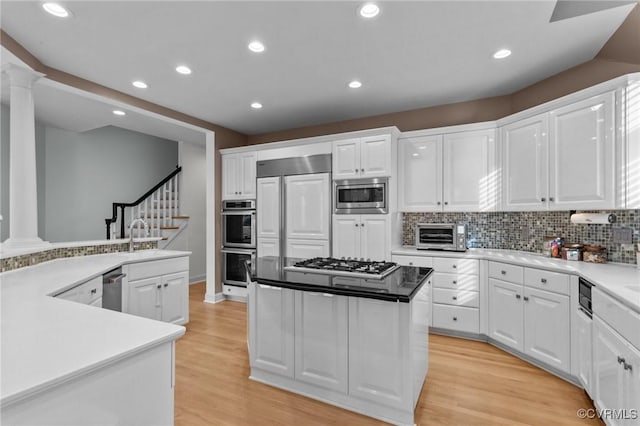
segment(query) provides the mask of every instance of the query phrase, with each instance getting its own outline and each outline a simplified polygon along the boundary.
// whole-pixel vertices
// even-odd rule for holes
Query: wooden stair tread
[[[177,216],[172,216],[173,219],[188,219],[191,217],[187,215],[175,215]]]
[[[158,228],[163,229],[170,230],[179,229],[179,227],[177,226],[162,226]]]

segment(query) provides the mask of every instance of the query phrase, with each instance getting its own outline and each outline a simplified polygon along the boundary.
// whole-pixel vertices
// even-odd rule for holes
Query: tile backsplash
[[[617,222],[611,225],[605,224],[592,225],[570,224],[570,211],[540,212],[493,212],[403,213],[403,245],[415,245],[415,224],[423,222],[430,223],[451,223],[458,222],[466,224],[468,228],[468,248],[507,249],[541,253],[545,236],[562,236],[566,242],[576,242],[607,247],[609,262],[636,264],[636,251],[623,250],[620,244],[612,243],[612,229],[616,227],[632,228],[634,248],[638,246],[640,230],[640,210],[606,210],[617,215]]]

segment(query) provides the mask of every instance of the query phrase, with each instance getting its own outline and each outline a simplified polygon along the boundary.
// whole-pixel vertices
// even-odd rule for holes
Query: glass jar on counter
[[[607,251],[606,247],[595,245],[585,245],[583,255],[583,261],[587,262],[596,263],[607,263]]]
[[[543,253],[550,257],[561,258],[561,252],[564,240],[560,237],[552,236],[545,236],[543,246]]]
[[[564,245],[562,249],[562,259],[570,261],[581,261],[583,258],[584,245],[577,243],[569,243]]]

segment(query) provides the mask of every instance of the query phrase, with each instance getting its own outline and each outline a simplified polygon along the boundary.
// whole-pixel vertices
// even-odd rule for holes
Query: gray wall
[[[80,134],[46,126],[44,142],[45,157],[44,174],[45,185],[44,203],[39,206],[39,215],[45,217],[43,239],[51,242],[105,239],[105,218],[111,217],[111,202],[132,202],[170,173],[178,164],[178,142],[171,141],[115,127],[109,126]]]

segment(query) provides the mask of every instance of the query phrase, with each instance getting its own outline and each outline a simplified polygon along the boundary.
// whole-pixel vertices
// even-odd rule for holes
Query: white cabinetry
[[[638,347],[640,340],[640,314],[621,304],[599,290],[594,288],[592,293],[594,314],[593,323],[593,331],[594,349],[593,353],[594,369],[595,405],[600,409],[612,410],[620,414],[621,418],[612,417],[607,420],[609,425],[640,425],[640,408],[638,404],[640,400],[640,351]]]
[[[256,198],[256,164],[257,156],[256,152],[241,152],[243,153],[225,154],[222,157],[222,199],[252,199]]]
[[[577,376],[585,391],[591,396],[593,396],[593,356],[592,319],[588,317],[579,309],[574,316],[577,323],[577,351],[576,355],[577,369]]]
[[[323,293],[295,291],[295,379],[305,382],[344,393],[347,393],[348,349],[348,297]]]
[[[570,373],[570,316],[569,277],[561,274],[495,262],[489,262],[489,337],[510,347],[526,354],[548,365],[566,373]]]
[[[379,135],[348,139],[334,142],[332,156],[333,166],[332,171],[334,179],[373,177],[391,176],[392,151],[390,134]]]
[[[257,180],[256,232],[257,242],[257,250],[258,256],[279,256],[280,252],[280,212],[281,208],[280,193],[280,177],[270,177],[268,178],[261,178]]]
[[[434,274],[432,279],[433,283],[432,297],[433,305],[433,327],[460,332],[469,333],[476,335],[480,333],[480,306],[479,261],[475,259],[436,258],[433,261]]]
[[[496,168],[495,129],[456,131],[444,134],[408,134],[399,140],[400,161],[399,166],[399,199],[401,211],[487,211],[495,209],[497,201],[496,194],[498,186]],[[434,130],[429,133],[438,132]]]
[[[127,275],[126,285],[123,290],[123,312],[152,319],[179,324],[186,324],[189,319],[188,282],[189,276],[188,272],[189,266],[188,257],[142,262],[125,266],[123,270]]]
[[[390,220],[388,215],[333,215],[333,257],[339,258],[345,257],[371,259],[377,261],[390,259]]]
[[[615,130],[614,126],[615,92],[610,92],[561,107],[549,112],[508,124],[501,128],[503,173],[502,184],[503,210],[532,210],[605,209],[615,207]]]

